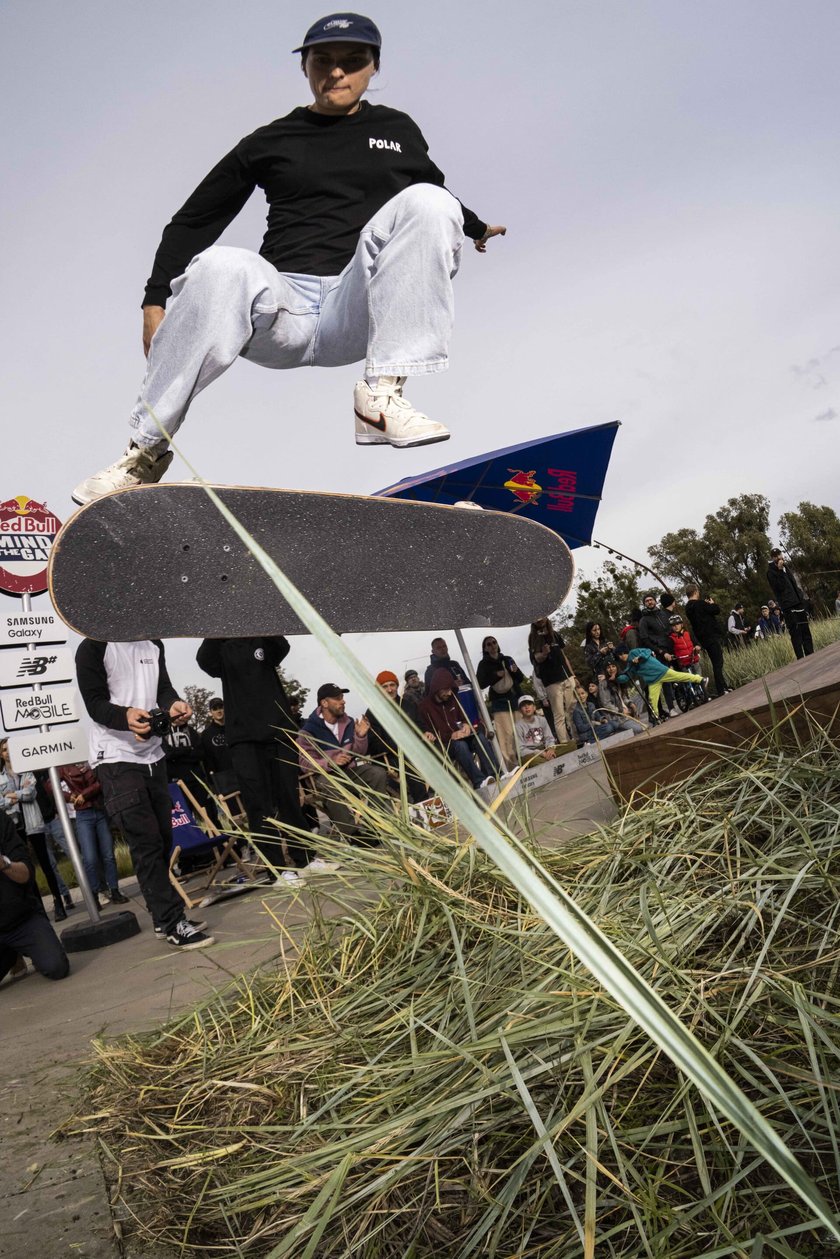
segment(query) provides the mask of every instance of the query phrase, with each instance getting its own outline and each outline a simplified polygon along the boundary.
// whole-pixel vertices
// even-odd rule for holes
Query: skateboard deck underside
[[[235,487],[214,487],[230,510],[338,633],[424,630],[526,624],[556,609],[568,595],[574,572],[572,556],[561,537],[542,526],[510,514],[361,496]],[[78,511],[57,535],[50,562],[50,593],[59,616],[76,632],[98,640],[129,641],[149,638],[249,636],[308,632],[200,485],[168,484],[111,493]]]

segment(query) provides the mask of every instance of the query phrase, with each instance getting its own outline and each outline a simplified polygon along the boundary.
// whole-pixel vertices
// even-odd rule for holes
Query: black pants
[[[43,872],[51,893],[59,906],[63,903],[55,873],[48,855],[46,835],[42,833],[33,833],[26,837]]]
[[[171,800],[168,792],[165,759],[150,765],[132,762],[99,763],[96,772],[102,785],[105,808],[111,822],[121,830],[129,849],[139,885],[154,924],[168,933],[184,916],[184,903],[169,879],[169,862],[172,846]]]
[[[710,640],[702,645],[712,665],[717,695],[721,695],[730,688],[723,672],[723,652],[721,644],[718,640]]]
[[[314,854],[301,836],[293,833],[287,828],[296,828],[307,833],[309,825],[300,805],[298,765],[290,749],[276,742],[243,742],[229,746],[241,797],[247,814],[249,829],[263,855],[273,866],[282,867],[286,865],[281,841],[284,837],[290,860],[299,867],[305,866]],[[275,826],[265,821],[272,817],[282,825],[283,833]]]
[[[789,631],[791,642],[796,658],[800,659],[815,652],[807,613],[803,606],[796,608],[784,608],[785,623]]]
[[[69,972],[69,962],[64,948],[44,912],[35,911],[20,923],[10,929],[0,930],[0,980],[6,975],[20,955],[28,956],[38,971],[49,979],[58,980],[65,978]]]
[[[390,779],[384,766],[368,761],[357,761],[353,765],[343,767],[340,772],[333,771],[318,775],[317,785],[324,811],[333,823],[341,837],[359,846],[370,847],[380,844],[378,836],[370,832],[363,821],[357,822],[353,809],[343,796],[342,787],[357,788],[361,796],[372,791],[384,797],[400,790]]]

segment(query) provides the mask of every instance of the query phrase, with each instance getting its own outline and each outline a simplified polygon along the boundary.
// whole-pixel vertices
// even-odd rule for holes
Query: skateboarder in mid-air
[[[369,17],[341,12],[316,21],[297,50],[314,101],[248,135],[209,173],[165,229],[145,292],[143,337],[148,366],[139,398],[130,418],[133,437],[123,457],[75,487],[73,499],[82,504],[111,491],[159,481],[173,459],[158,423],[170,437],[177,432],[194,397],[240,357],[267,367],[338,366],[364,360],[364,377],[354,386],[355,442],[410,447],[448,439],[447,428],[418,411],[402,393],[405,377],[445,370],[453,318],[452,280],[457,271],[465,235],[484,254],[487,241],[507,229],[484,223],[444,188],[444,176],[430,159],[423,136],[410,116],[384,105],[372,105],[362,98],[379,67],[381,36]],[[214,245],[258,185],[265,191],[269,207],[266,233],[259,253]]]

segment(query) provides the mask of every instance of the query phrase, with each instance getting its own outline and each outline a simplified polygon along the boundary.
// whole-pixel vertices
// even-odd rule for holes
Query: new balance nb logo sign
[[[401,152],[401,145],[397,142],[369,137],[369,148],[388,149],[397,152]]]
[[[50,664],[55,664],[58,657],[54,656],[47,656],[25,657],[22,661],[17,672],[17,677],[32,676],[39,676],[44,674]]]

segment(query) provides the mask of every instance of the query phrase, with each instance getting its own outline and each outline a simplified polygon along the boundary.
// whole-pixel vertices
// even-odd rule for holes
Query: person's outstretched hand
[[[485,234],[479,239],[474,241],[474,245],[477,252],[481,253],[485,253],[488,240],[495,236],[499,235],[504,236],[507,230],[505,226],[492,226],[488,225]]]

